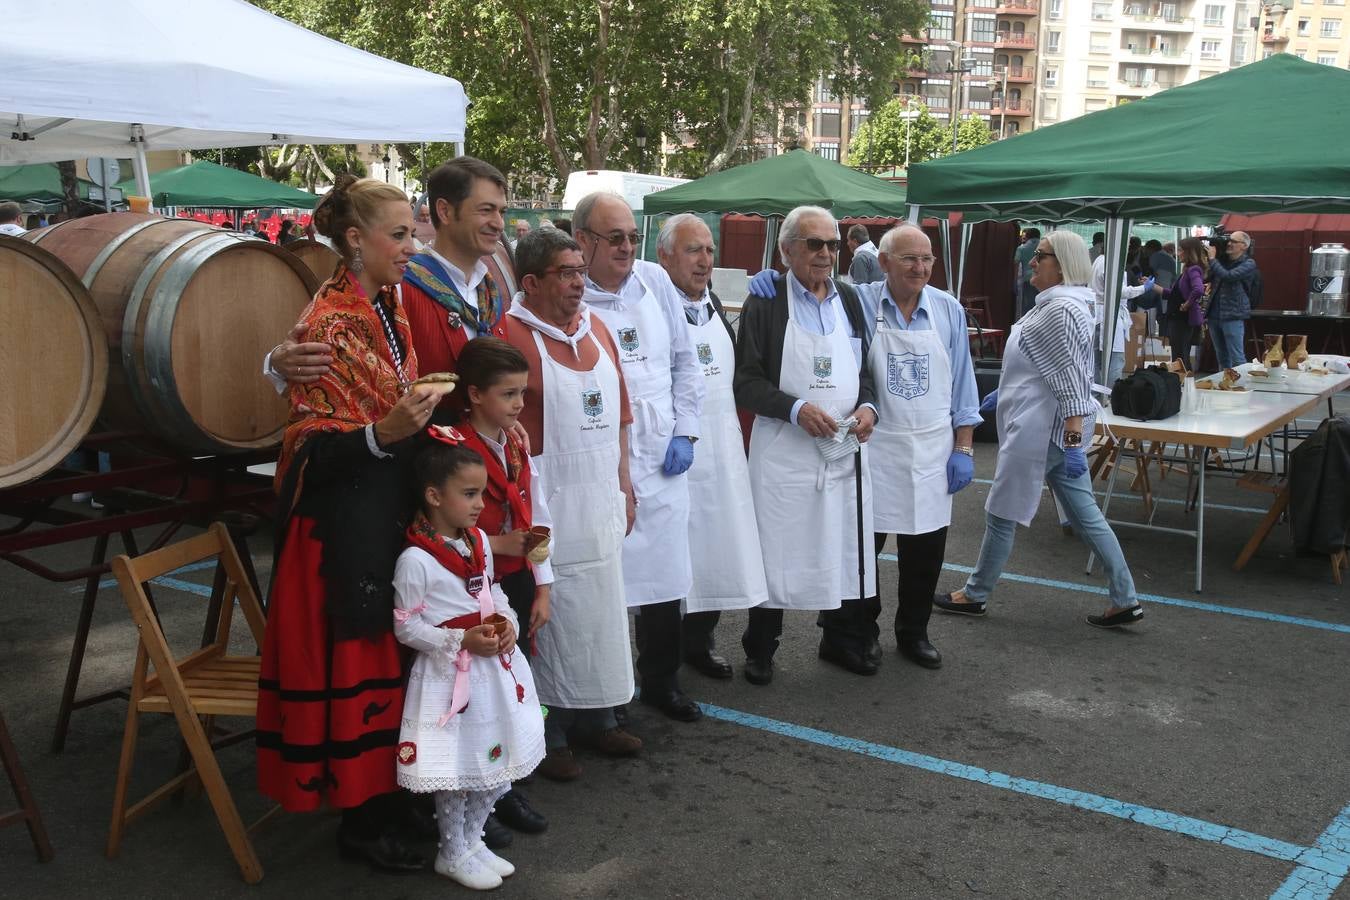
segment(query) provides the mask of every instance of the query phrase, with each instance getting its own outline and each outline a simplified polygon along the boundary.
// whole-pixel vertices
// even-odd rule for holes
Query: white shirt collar
[[[801,283],[790,270],[787,275],[790,294],[794,290],[802,300],[808,299],[813,302],[817,302],[822,305],[830,303],[838,293],[837,288],[832,277],[827,279],[828,292],[825,298],[818,298]]]
[[[580,343],[591,331],[591,311],[583,301],[580,310],[580,322],[574,335],[568,335],[556,326],[544,321],[524,305],[524,292],[518,292],[513,299],[513,304],[506,314],[513,317],[547,337],[554,339],[569,346],[576,357],[580,356],[578,348]]]
[[[448,259],[436,251],[430,243],[423,248],[425,252],[439,262],[445,269],[455,283],[455,287],[463,292],[465,299],[474,292],[487,274],[487,265],[481,257],[477,260],[471,272],[466,275],[461,269]]]

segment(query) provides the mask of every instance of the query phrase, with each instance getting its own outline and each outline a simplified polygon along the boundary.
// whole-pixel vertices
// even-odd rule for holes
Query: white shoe
[[[487,866],[499,876],[504,879],[514,874],[515,868],[513,864],[493,852],[483,843],[478,843],[476,850],[476,859]]]
[[[434,862],[434,869],[437,873],[473,890],[490,890],[500,887],[503,883],[502,877],[490,868],[478,858],[475,850],[470,850],[451,863],[442,853],[438,853]]]

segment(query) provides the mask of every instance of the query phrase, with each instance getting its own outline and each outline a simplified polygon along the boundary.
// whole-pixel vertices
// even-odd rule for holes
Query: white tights
[[[510,788],[509,784],[483,791],[438,791],[434,794],[437,821],[441,839],[440,844],[440,854],[452,863],[471,851],[480,843],[485,823],[495,804]]]

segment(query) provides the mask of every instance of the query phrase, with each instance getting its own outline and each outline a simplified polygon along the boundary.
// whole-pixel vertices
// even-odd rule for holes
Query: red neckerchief
[[[496,454],[472,426],[465,423],[463,445],[478,454],[483,460],[487,471],[490,488],[494,488],[506,500],[511,512],[513,529],[529,530],[532,524],[532,513],[521,493],[519,483],[520,475],[526,464],[525,455],[515,436],[507,431],[505,447],[506,467],[505,469]]]
[[[476,529],[464,529],[464,539],[471,551],[471,556],[467,559],[449,543],[450,539],[439,533],[420,511],[405,533],[409,545],[421,548],[432,556],[448,570],[468,582],[472,577],[484,575],[486,565],[483,545],[476,535]]]

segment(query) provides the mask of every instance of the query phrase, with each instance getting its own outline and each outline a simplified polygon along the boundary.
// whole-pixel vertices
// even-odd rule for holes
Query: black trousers
[[[528,636],[530,617],[532,613],[536,584],[531,570],[528,566],[524,569],[501,578],[500,584],[512,609],[516,614],[520,627],[518,638],[518,644],[528,657],[533,655],[533,641]]]
[[[1198,327],[1190,325],[1186,319],[1170,319],[1165,323],[1173,360],[1183,360],[1189,369],[1193,364],[1191,358],[1191,350],[1199,343],[1200,331]]]
[[[894,624],[895,635],[899,641],[927,639],[927,628],[932,610],[932,600],[937,588],[945,556],[945,545],[948,529],[944,527],[932,532],[915,535],[896,535],[899,574],[898,585],[898,606]],[[879,622],[881,606],[878,598],[872,613],[871,632],[874,640],[880,636]],[[875,546],[879,555],[887,536],[877,533]]]
[[[683,616],[682,629],[683,649],[685,654],[694,654],[711,653],[715,648],[714,631],[720,620],[720,611],[704,611],[700,612],[687,613]]]
[[[635,641],[638,653],[636,664],[642,690],[671,690],[677,688],[677,673],[682,660],[682,645],[683,625],[681,621],[681,599],[639,606],[635,619]]]
[[[747,628],[742,637],[742,645],[748,659],[771,660],[779,645],[782,628],[784,610],[757,606],[749,609]]]

